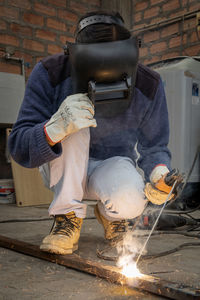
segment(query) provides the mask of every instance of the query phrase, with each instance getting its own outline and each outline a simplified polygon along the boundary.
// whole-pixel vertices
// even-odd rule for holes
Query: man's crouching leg
[[[95,169],[92,173],[89,179],[88,188],[92,194],[96,194],[96,198],[100,200],[95,208],[95,214],[99,222],[103,225],[106,239],[110,240],[124,234],[128,228],[128,220],[133,219],[141,215],[146,205],[147,201],[143,192],[144,184],[142,177],[137,171],[131,159],[124,157],[114,157],[102,161]]]
[[[86,214],[86,205],[82,202],[85,186],[88,164],[89,142],[89,130],[88,129],[83,129],[67,138],[62,143],[63,151],[61,157],[50,163],[49,179],[51,188],[54,192],[54,198],[49,208],[49,214],[54,217],[54,223],[50,232],[43,240],[40,249],[51,253],[60,254],[69,254],[78,249],[78,245],[83,219]],[[48,177],[47,172],[42,175]]]

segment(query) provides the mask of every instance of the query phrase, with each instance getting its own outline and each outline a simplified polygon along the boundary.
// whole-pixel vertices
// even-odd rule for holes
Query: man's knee
[[[143,190],[134,185],[126,184],[128,185],[121,186],[110,194],[107,200],[104,201],[104,205],[107,215],[113,218],[120,219],[132,219],[142,214],[146,204],[145,196],[144,195]]]
[[[113,157],[102,162],[94,171],[91,176],[89,180],[89,185],[90,191],[93,191],[96,195],[101,201],[104,206],[106,214],[110,217],[114,218],[119,219],[135,218],[141,214],[145,207],[146,201],[144,197],[144,184],[142,176],[138,173],[133,163],[129,158],[123,157]]]

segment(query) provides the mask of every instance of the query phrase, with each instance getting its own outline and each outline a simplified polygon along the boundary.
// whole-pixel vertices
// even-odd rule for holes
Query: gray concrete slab
[[[118,286],[87,274],[83,273],[51,263],[11,251],[6,249],[0,248],[0,299],[56,299],[70,299],[74,300],[85,299],[163,299],[160,297]],[[200,289],[200,263],[199,259],[200,247],[192,247],[169,255],[164,257],[148,260],[140,263],[140,268],[143,273],[150,274],[156,271],[156,276],[164,279],[181,283]],[[10,237],[39,245],[43,237],[48,234],[52,224],[52,221],[0,223],[0,234]],[[96,247],[102,249],[107,246],[104,240],[102,227],[97,223],[96,219],[89,219],[84,221],[79,246],[77,253],[82,257],[102,262],[96,255]],[[32,218],[48,218],[47,207],[19,207],[11,204],[9,205],[0,205],[0,221],[4,220]],[[195,238],[190,238],[178,235],[163,235],[161,236],[153,236],[150,241],[148,247],[148,253],[157,253],[174,247],[182,243],[191,241],[195,242]],[[93,208],[89,207],[87,216],[94,217]],[[200,210],[196,213],[200,218]],[[112,262],[105,262],[109,264],[115,264]],[[109,254],[113,254],[113,250]],[[140,238],[140,241],[145,240]]]

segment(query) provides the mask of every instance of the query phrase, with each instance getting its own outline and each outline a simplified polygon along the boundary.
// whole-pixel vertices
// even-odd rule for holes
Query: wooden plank
[[[41,176],[37,167],[32,169],[25,168],[16,163],[13,159],[11,159],[11,163],[14,181],[15,190],[16,196],[16,202],[18,206],[32,206],[36,205],[49,204],[53,199],[53,195],[52,191],[51,191],[44,186]]]
[[[41,175],[40,174],[38,168],[34,168],[30,169],[22,167],[22,166],[17,163],[11,158],[11,164],[14,182],[16,198],[16,204],[19,206],[32,206],[37,205],[50,204],[53,199],[53,195],[52,191],[51,191],[44,186]],[[11,131],[11,130],[12,129],[8,128],[6,133],[8,138]]]
[[[38,246],[30,244],[25,242],[12,239],[4,236],[0,236],[0,246],[6,248],[25,254],[29,255],[61,265],[78,270],[103,278],[110,282],[125,285],[131,288],[135,288],[139,289],[155,294],[173,299],[179,299],[177,300],[188,299],[200,299],[200,290],[196,290],[189,286],[184,285],[177,283],[171,282],[150,276],[146,275],[140,278],[129,280],[124,276],[120,272],[120,271],[117,267],[100,264],[100,263],[82,258],[75,254],[62,256],[63,255],[57,255],[46,253],[41,251]]]

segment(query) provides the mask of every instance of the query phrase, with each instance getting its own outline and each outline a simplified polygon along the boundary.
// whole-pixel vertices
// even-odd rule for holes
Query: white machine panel
[[[182,172],[187,174],[192,165],[193,160],[200,142],[200,61],[192,58],[185,58],[180,61],[168,63],[160,67],[153,67],[160,74],[164,84],[166,95],[169,114],[170,130],[170,139],[169,148],[172,154],[172,167],[177,168]],[[198,159],[190,177],[189,182],[200,182],[200,163]]]
[[[16,121],[18,114],[24,95],[25,87],[25,81],[24,76],[20,75],[1,72],[0,73],[0,124],[12,124]]]

